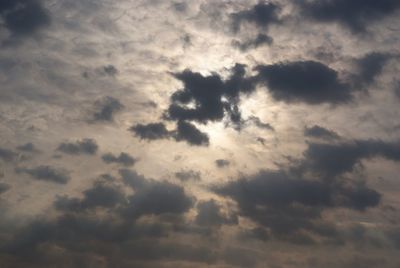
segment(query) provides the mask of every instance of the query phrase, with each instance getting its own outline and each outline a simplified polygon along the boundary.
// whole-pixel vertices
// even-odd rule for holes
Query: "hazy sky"
[[[282,0],[268,1],[232,0],[0,0],[0,267],[59,268],[191,267],[336,268],[400,268],[400,78],[400,0]]]

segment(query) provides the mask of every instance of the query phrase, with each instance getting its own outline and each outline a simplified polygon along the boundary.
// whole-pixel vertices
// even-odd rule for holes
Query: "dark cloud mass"
[[[232,43],[233,46],[243,51],[246,51],[250,49],[255,49],[263,45],[271,45],[273,42],[273,38],[265,34],[259,34],[253,39],[247,40],[243,42],[237,41],[239,40],[234,40]]]
[[[321,210],[334,207],[345,207],[360,210],[364,210],[369,207],[373,207],[379,204],[380,198],[379,193],[362,185],[354,185],[350,186],[337,184],[331,184],[324,181],[294,178],[289,174],[282,171],[261,171],[258,173],[214,188],[215,192],[221,195],[230,197],[238,203],[242,215],[248,217],[280,234],[287,232],[294,232],[300,229],[305,229],[320,233],[315,228],[314,224],[320,217]]]
[[[400,161],[400,147],[398,143],[390,143],[377,140],[361,140],[352,142],[335,144],[317,143],[310,143],[304,154],[305,158],[304,162],[302,163],[302,167],[312,171],[326,178],[330,178],[349,172],[353,171],[356,165],[361,163],[361,160],[379,156],[394,161]]]
[[[124,107],[120,102],[118,99],[108,96],[105,97],[95,102],[95,107],[96,111],[93,116],[95,121],[112,121],[115,113],[121,111]]]
[[[182,121],[178,121],[176,135],[174,136],[177,141],[186,141],[187,143],[191,145],[202,146],[208,146],[209,144],[209,138],[207,134],[202,132],[196,128],[196,126],[190,123]]]
[[[74,155],[85,154],[92,155],[96,153],[98,149],[98,146],[95,140],[86,138],[86,139],[79,140],[73,143],[71,142],[62,143],[58,146],[57,150],[64,153]]]
[[[361,89],[364,87],[369,85],[374,82],[376,77],[381,74],[384,67],[387,62],[392,56],[389,54],[374,52],[372,52],[357,60],[356,62],[358,69],[358,73],[354,79],[356,84],[355,86]]]
[[[50,16],[47,11],[39,0],[3,0],[0,5],[0,14],[3,20],[3,26],[7,28],[12,34],[19,36],[30,35],[34,33],[41,28],[50,24]]]
[[[217,167],[221,168],[226,167],[230,165],[230,161],[225,159],[218,159],[214,161],[216,162],[215,163]]]
[[[116,156],[110,153],[105,154],[102,156],[102,160],[107,163],[117,163],[126,166],[132,166],[136,163],[137,159],[133,158],[133,157],[126,153],[122,152],[119,156]]]
[[[311,127],[306,127],[304,131],[304,135],[307,137],[317,138],[325,140],[333,140],[340,139],[340,135],[333,131],[317,125],[315,125]]]
[[[4,161],[9,162],[15,159],[17,155],[16,153],[11,150],[4,148],[0,148],[0,159],[2,159]]]
[[[116,1],[0,0],[0,268],[133,268],[373,268],[400,268],[400,183],[398,176],[400,169],[400,99],[399,60],[400,0],[192,0],[122,0]]]
[[[121,170],[120,172],[126,184],[132,187],[136,192],[134,195],[128,198],[128,205],[122,209],[122,214],[129,218],[136,218],[145,215],[158,215],[166,213],[179,214],[186,212],[193,206],[193,198],[187,195],[182,187],[168,182],[160,182],[149,179],[146,179],[135,172],[127,170]]]
[[[233,27],[234,31],[239,31],[242,23],[245,22],[253,23],[259,27],[265,29],[267,29],[271,24],[278,23],[279,21],[278,13],[280,8],[279,6],[273,3],[265,3],[260,1],[260,2],[248,10],[238,12],[231,15],[233,20]]]
[[[68,171],[64,169],[51,167],[52,166],[37,166],[39,167],[29,168],[17,168],[16,171],[18,173],[25,173],[29,175],[33,178],[39,180],[54,182],[60,184],[66,184],[70,180],[70,176]]]
[[[352,1],[340,0],[333,0],[311,1],[302,0],[297,2],[302,8],[305,14],[316,21],[325,22],[337,22],[345,26],[355,33],[363,33],[366,31],[369,24],[377,21],[395,13],[400,7],[399,1],[395,0],[383,0],[379,1],[369,0],[356,0]]]
[[[336,71],[319,62],[311,61],[296,61],[294,62],[285,62],[269,65],[261,65],[256,68],[259,73],[258,78],[261,82],[265,83],[274,99],[290,103],[297,102],[304,102],[310,104],[318,104],[325,103],[338,104],[347,102],[352,99],[351,92],[349,86],[341,82]]]
[[[152,123],[145,125],[141,124],[137,124],[137,125],[131,127],[130,130],[135,133],[135,135],[142,139],[149,140],[154,140],[167,138],[170,136],[170,132],[167,129],[164,123]]]

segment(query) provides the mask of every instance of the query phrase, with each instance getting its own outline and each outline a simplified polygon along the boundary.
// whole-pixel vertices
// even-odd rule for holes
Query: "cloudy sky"
[[[59,267],[65,268],[112,267],[167,268],[171,267],[356,268],[367,267],[398,268],[400,264],[400,78],[400,0],[386,0],[224,0],[1,0],[0,8],[0,268]]]

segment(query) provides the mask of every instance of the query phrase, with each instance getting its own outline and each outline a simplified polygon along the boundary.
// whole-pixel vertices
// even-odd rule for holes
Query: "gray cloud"
[[[0,159],[2,159],[4,161],[8,162],[12,161],[16,158],[17,154],[11,150],[4,148],[0,148]]]
[[[29,175],[33,178],[39,180],[54,182],[60,184],[66,184],[70,180],[70,176],[68,171],[64,169],[59,169],[49,166],[37,166],[39,167],[29,168],[17,168],[16,171],[18,173],[25,173]]]
[[[119,156],[116,156],[110,153],[105,154],[102,156],[102,160],[107,163],[117,163],[126,166],[132,166],[136,163],[137,159],[133,158],[133,157],[126,153],[122,152]]]
[[[95,102],[95,107],[96,111],[93,116],[94,120],[97,121],[113,121],[114,114],[122,110],[124,107],[120,102],[118,99],[108,96],[105,97]]]
[[[329,141],[331,140],[335,140],[340,139],[340,135],[333,131],[317,125],[315,125],[311,127],[306,127],[304,131],[304,135],[307,137],[316,138]]]
[[[98,146],[95,140],[86,138],[85,139],[79,140],[74,143],[70,142],[61,143],[58,147],[57,150],[64,153],[74,155],[84,154],[93,155],[97,152],[98,148]]]
[[[223,168],[229,166],[231,164],[229,160],[223,159],[218,159],[214,161],[216,162],[215,163],[218,168]]]
[[[49,25],[51,20],[48,12],[42,5],[41,1],[37,0],[4,0],[0,5],[0,15],[2,18],[4,23],[3,26],[7,28],[13,35],[19,36],[23,36],[30,35],[38,31],[39,29]]]
[[[316,21],[323,22],[336,22],[343,25],[355,33],[365,33],[368,25],[395,13],[400,7],[399,1],[393,0],[385,0],[377,2],[369,0],[365,1],[358,0],[354,1],[338,0],[331,1],[329,0],[323,0],[321,1],[299,1],[295,3],[300,5],[305,15]]]
[[[334,70],[319,62],[311,61],[296,61],[292,62],[285,62],[269,65],[261,65],[256,68],[259,73],[258,77],[262,83],[263,81],[275,100],[291,103],[296,102],[304,102],[308,104],[317,104],[326,103],[337,104],[349,102],[352,98],[350,87],[339,80],[338,73]]]

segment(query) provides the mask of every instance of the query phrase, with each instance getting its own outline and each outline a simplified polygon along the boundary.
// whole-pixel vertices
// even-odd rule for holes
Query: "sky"
[[[224,268],[342,268],[400,268],[400,78],[400,2],[396,0],[278,0],[272,1],[232,0],[0,0],[0,267],[121,268],[168,268],[201,267]]]

